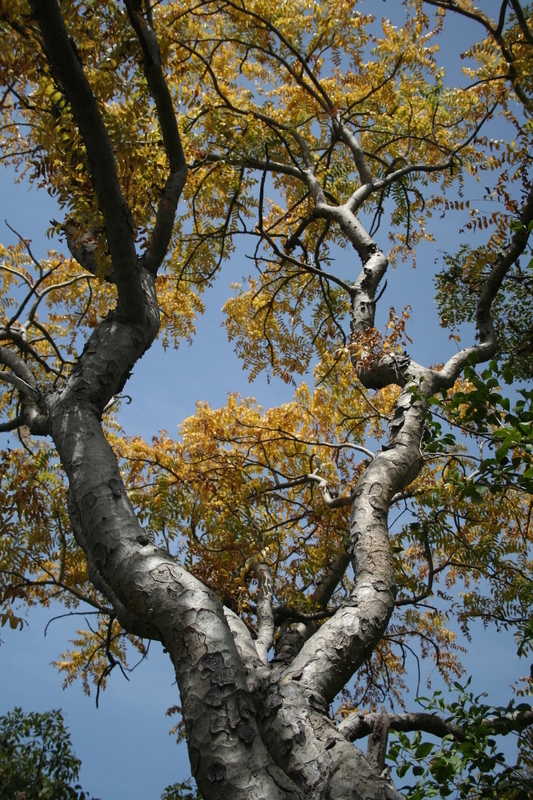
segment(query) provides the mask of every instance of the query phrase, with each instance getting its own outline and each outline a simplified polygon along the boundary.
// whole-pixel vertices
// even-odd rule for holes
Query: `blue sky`
[[[77,754],[82,760],[82,785],[95,796],[107,800],[143,800],[158,797],[167,784],[189,776],[189,766],[183,746],[177,748],[168,731],[172,723],[164,714],[167,707],[179,702],[171,663],[155,642],[148,660],[133,673],[129,684],[116,671],[96,710],[94,697],[86,698],[78,684],[62,692],[62,677],[50,666],[79,626],[84,626],[83,618],[61,619],[50,624],[46,638],[43,631],[54,610],[33,610],[28,618],[29,623],[22,633],[1,629],[0,666],[0,714],[19,704],[27,711],[63,707]],[[149,438],[163,428],[173,435],[180,421],[194,412],[196,401],[205,399],[213,406],[224,404],[230,390],[253,395],[265,406],[290,400],[293,389],[277,382],[269,384],[260,378],[250,387],[221,326],[221,309],[231,282],[240,280],[250,269],[239,250],[212,291],[206,294],[206,315],[199,320],[194,345],[165,353],[156,345],[137,366],[125,391],[133,397],[132,405],[123,405],[120,419],[127,432]],[[412,356],[426,364],[444,360],[455,348],[439,325],[433,298],[433,274],[438,268],[442,243],[453,252],[459,242],[453,212],[443,220],[434,220],[438,245],[420,251],[416,273],[406,264],[388,276],[388,288],[382,302],[382,314],[387,317],[390,304],[400,311],[408,302],[414,310],[409,332],[413,339]],[[3,219],[30,240],[37,256],[51,245],[44,235],[51,218],[61,218],[61,213],[46,193],[28,189],[27,184],[12,185],[13,173],[0,171],[0,239],[7,245],[15,240],[3,223]],[[506,703],[511,695],[509,685],[518,676],[513,639],[475,625],[474,644],[464,662],[468,672],[474,673],[473,691],[487,691],[491,703]],[[457,75],[462,65],[456,53],[466,46],[472,34],[466,21],[459,22],[453,36],[443,42],[443,62]],[[396,4],[377,3],[377,12],[393,16]],[[483,2],[483,8],[499,8],[499,2]]]

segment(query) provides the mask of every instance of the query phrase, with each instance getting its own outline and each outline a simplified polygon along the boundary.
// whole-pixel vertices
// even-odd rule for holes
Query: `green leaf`
[[[432,751],[436,745],[430,742],[421,742],[416,749],[415,754],[415,758],[420,759],[426,758]]]

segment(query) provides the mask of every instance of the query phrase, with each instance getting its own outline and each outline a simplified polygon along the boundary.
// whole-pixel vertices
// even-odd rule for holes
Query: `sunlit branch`
[[[317,484],[325,504],[330,508],[336,508],[350,506],[352,501],[351,496],[343,497],[333,497],[329,490],[329,484],[327,480],[316,473],[309,473],[293,479],[282,482],[276,482],[275,486],[262,488],[261,494],[266,494],[280,491],[309,483],[313,483]]]
[[[314,267],[308,263],[304,263],[284,252],[279,248],[272,236],[263,229],[258,230],[271,247],[275,255],[280,259],[282,263],[288,263],[298,268],[298,271],[311,273],[336,284],[345,290],[350,297],[353,293],[353,288],[348,284],[338,277],[319,268]]]
[[[390,724],[391,730],[405,732],[419,730],[441,738],[450,735],[458,741],[465,741],[466,727],[434,714],[419,712],[411,712],[400,714],[390,714]],[[499,717],[489,717],[483,720],[482,724],[486,727],[488,733],[504,735],[513,731],[519,731],[533,725],[533,709],[529,711],[521,711]],[[348,740],[352,741],[368,736],[380,715],[373,713],[363,715],[356,712],[351,714],[338,725],[339,729]]]
[[[10,267],[4,262],[0,262],[0,270],[4,271],[17,277],[24,281],[30,290],[34,290],[34,286],[29,278],[20,271]],[[10,324],[17,319],[11,319],[8,324]],[[31,291],[29,296],[31,298]]]
[[[41,365],[46,372],[54,374],[57,376],[61,374],[59,370],[49,365],[46,361],[26,340],[25,335],[17,330],[0,328],[0,342],[11,342],[17,346],[25,355],[30,355],[33,360]],[[64,363],[63,359],[61,358],[62,363]]]
[[[303,181],[304,176],[301,170],[295,166],[271,160],[265,161],[259,159],[247,157],[228,157],[224,155],[208,154],[203,161],[219,163],[220,162],[248,169],[256,169],[262,171],[268,171],[273,173],[286,174],[297,178]]]
[[[257,620],[258,634],[255,645],[258,654],[264,664],[268,664],[268,654],[274,642],[274,618],[272,606],[273,596],[273,582],[270,568],[267,563],[262,563],[257,566],[255,570],[258,582]]]
[[[8,372],[0,371],[0,380],[1,380],[10,384],[16,388],[21,392],[34,400],[37,399],[39,393],[19,377]],[[1,352],[0,354],[0,361],[1,359]]]
[[[357,138],[349,128],[340,122],[340,118],[338,115],[333,122],[333,130],[348,147],[352,154],[362,185],[372,184],[372,175],[365,158],[363,150]]]
[[[223,609],[224,615],[232,634],[238,652],[243,664],[249,670],[250,675],[254,675],[256,667],[265,665],[259,658],[255,644],[253,640],[249,629],[240,617],[228,607],[224,605]]]

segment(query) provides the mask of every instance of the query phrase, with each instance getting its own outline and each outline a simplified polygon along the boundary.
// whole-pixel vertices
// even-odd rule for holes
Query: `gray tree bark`
[[[491,270],[477,308],[479,343],[462,351],[438,371],[422,367],[406,356],[383,356],[380,360],[354,359],[355,370],[364,386],[374,389],[393,383],[401,387],[387,445],[366,468],[353,491],[348,547],[324,582],[322,603],[326,604],[351,558],[354,572],[354,591],[333,616],[317,628],[315,622],[301,622],[281,639],[275,660],[267,662],[273,638],[272,581],[264,565],[260,569],[259,637],[255,642],[236,614],[223,607],[218,597],[165,553],[149,542],[128,499],[114,455],[101,429],[103,408],[122,390],[136,361],[150,348],[160,325],[154,278],[167,250],[178,200],[188,172],[171,103],[162,73],[155,34],[137,2],[125,2],[144,59],[146,79],[155,99],[170,167],[147,257],[137,258],[128,212],[121,192],[110,140],[62,19],[57,0],[30,0],[47,56],[68,100],[86,145],[94,189],[105,221],[118,303],[92,334],[75,368],[57,390],[38,387],[24,362],[0,350],[0,362],[8,367],[23,396],[24,423],[36,434],[50,434],[69,480],[69,514],[77,541],[86,553],[91,582],[106,595],[125,631],[162,642],[173,663],[180,693],[192,771],[205,800],[273,800],[305,798],[316,800],[399,800],[400,796],[382,768],[388,723],[378,718],[367,724],[367,732],[375,733],[375,743],[366,756],[347,739],[356,737],[348,724],[336,725],[329,716],[329,705],[375,648],[386,629],[394,607],[396,587],[388,533],[388,512],[394,497],[418,475],[422,462],[420,447],[429,396],[452,384],[474,351],[480,361],[491,357],[497,347],[489,309],[503,278],[528,240],[523,228],[515,234]],[[387,259],[355,215],[363,200],[395,179],[395,173],[376,183],[355,135],[336,119],[334,132],[346,145],[360,176],[361,186],[343,206],[329,206],[303,141],[294,135],[307,166],[299,175],[314,199],[316,214],[338,225],[361,258],[363,267],[352,288],[352,335],[355,341],[374,325],[375,295],[387,269]],[[520,218],[525,228],[533,218],[533,197],[529,195]]]

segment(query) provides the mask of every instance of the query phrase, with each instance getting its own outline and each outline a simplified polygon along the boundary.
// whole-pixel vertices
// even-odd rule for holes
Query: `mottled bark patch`
[[[160,583],[176,583],[180,585],[179,579],[181,576],[180,568],[170,563],[159,564],[159,565],[150,571],[150,575],[153,580]]]

